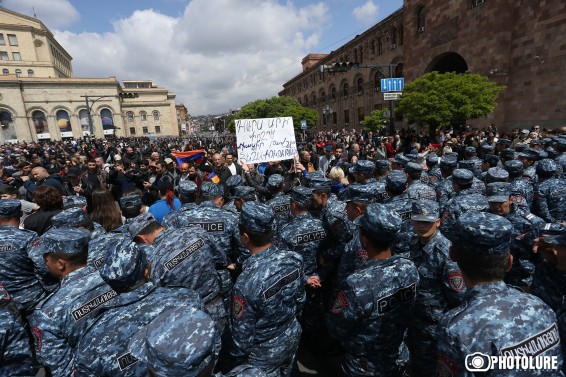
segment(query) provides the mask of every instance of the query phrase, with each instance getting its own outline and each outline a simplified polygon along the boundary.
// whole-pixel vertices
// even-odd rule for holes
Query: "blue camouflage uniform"
[[[198,293],[186,288],[176,287],[159,287],[151,281],[143,282],[147,259],[140,245],[133,244],[130,240],[125,239],[121,242],[108,249],[100,269],[101,276],[119,294],[104,312],[99,315],[85,333],[77,347],[74,364],[75,376],[79,377],[126,376],[147,376],[146,367],[128,351],[128,342],[136,332],[163,312],[177,308],[185,310],[188,316],[193,308],[205,310]]]
[[[438,376],[474,376],[473,370],[482,367],[482,362],[472,363],[471,355],[478,352],[488,356],[557,356],[559,369],[563,366],[556,317],[550,308],[539,299],[507,285],[502,280],[478,284],[467,289],[463,304],[445,314],[440,321],[438,347]],[[459,219],[456,225],[454,244],[458,244],[468,252],[486,255],[507,255],[512,234],[512,224],[504,218],[488,213],[465,213]],[[487,375],[494,376],[563,376],[560,370],[544,370],[514,371],[493,369]]]
[[[439,165],[440,159],[436,154],[430,153],[426,157],[426,164],[428,168],[427,172],[428,180],[428,184],[435,188],[436,188],[442,179],[442,176]]]
[[[549,159],[544,159],[537,164],[537,172],[540,178],[540,182],[535,187],[535,192],[533,206],[533,213],[543,218],[546,222],[555,223],[566,220],[566,179],[555,176],[558,168],[555,162]]]
[[[452,175],[440,180],[440,181],[436,187],[437,195],[441,213],[443,213],[444,210],[448,201],[454,196],[455,192],[453,188],[452,179]],[[454,155],[450,155],[442,158],[439,164],[441,170],[453,170],[457,165],[457,159]]]
[[[222,299],[220,282],[215,267],[215,261],[212,255],[211,248],[212,241],[205,232],[194,227],[179,229],[171,228],[162,230],[155,238],[152,243],[152,253],[148,255],[152,267],[151,277],[156,283],[162,286],[174,287],[178,286],[192,289],[199,294],[206,306],[207,311],[220,326],[225,323],[225,319],[227,315]],[[155,221],[151,214],[147,213],[137,217],[130,225],[130,235],[135,238],[144,228]]]
[[[399,215],[402,220],[402,223],[399,230],[396,235],[392,250],[393,254],[400,254],[409,252],[408,248],[412,241],[411,240],[415,235],[412,229],[411,216],[412,203],[416,198],[413,199],[409,197],[409,191],[407,190],[402,193],[394,196],[385,204],[387,208],[393,210]],[[407,183],[407,178],[404,172],[396,171],[389,174],[386,180],[386,188],[391,191],[401,192]],[[408,167],[414,163],[408,163],[407,166]],[[421,185],[424,183],[420,182],[418,183]]]
[[[412,376],[433,376],[436,369],[436,332],[440,316],[447,311],[457,306],[461,303],[465,287],[461,272],[457,264],[450,259],[449,254],[451,243],[437,229],[435,233],[426,244],[422,244],[419,238],[415,238],[411,244],[409,257],[416,265],[419,275],[419,284],[413,314],[413,320],[409,323],[408,344],[411,357],[410,363]],[[412,203],[412,220],[419,222],[436,222],[439,218],[439,205],[433,201],[423,200]]]
[[[232,309],[231,318],[233,342],[230,353],[238,365],[244,363],[263,369],[269,377],[290,375],[298,346],[301,330],[297,318],[305,301],[303,261],[300,255],[294,252],[280,249],[271,246],[250,256],[246,261],[242,272],[235,283],[232,298]],[[274,216],[270,208],[257,202],[248,202],[243,205],[239,221],[245,228],[255,232],[266,233],[273,230]]]
[[[97,271],[89,267],[82,267],[70,273],[61,279],[60,288],[49,296],[37,306],[30,320],[32,326],[32,333],[35,338],[36,354],[40,362],[52,372],[53,376],[68,376],[72,374],[72,365],[73,351],[87,327],[91,324],[98,312],[117,296],[116,292],[107,284],[101,278]],[[87,251],[90,233],[84,229],[72,228],[54,228],[45,233],[39,240],[44,254],[52,253],[75,254]]]
[[[174,211],[166,215],[162,221],[162,225],[167,228],[172,226],[174,226],[170,224],[175,224],[177,216],[180,216],[180,213],[198,208],[198,206],[195,202],[191,201],[192,202],[184,202],[179,210]],[[177,190],[182,202],[184,201],[183,198],[187,198],[191,197],[195,198],[198,190],[196,183],[190,180],[184,180],[179,182]]]
[[[67,196],[63,197],[63,208],[64,210],[69,208],[78,207],[82,208],[88,205],[88,203],[86,197],[77,195],[73,195],[71,196]]]
[[[529,211],[531,210],[534,197],[534,189],[532,184],[528,182],[522,177],[523,169],[523,164],[517,160],[505,161],[504,168],[509,172],[510,176],[516,176],[516,178],[510,178],[511,188],[514,203],[522,207],[526,207]]]
[[[165,311],[137,332],[129,342],[128,348],[133,357],[137,359],[156,376],[163,377],[195,377],[204,376],[203,372],[211,370],[215,362],[215,349],[220,338],[210,317],[204,312],[196,308],[189,308],[181,307]]]
[[[428,183],[428,176],[427,179],[427,184],[420,180],[413,180],[409,185],[407,189],[407,196],[412,200],[425,199],[432,200],[436,200],[436,193],[434,189]],[[409,162],[405,168],[404,171],[408,174],[414,175],[423,173],[423,169],[421,165],[413,162]]]
[[[0,283],[0,376],[35,376],[39,368],[34,366],[31,349],[30,350],[29,339],[22,323],[18,309],[14,304],[9,294],[4,288]]]
[[[33,262],[27,254],[37,236],[35,232],[27,230],[21,230],[16,226],[4,225],[0,225],[0,282],[8,292],[17,308],[26,315],[31,313],[33,309],[47,294],[39,280]],[[2,199],[0,202],[0,218],[15,218],[19,219],[21,212],[21,201],[14,199]]]
[[[272,208],[275,215],[275,219],[277,227],[277,240],[280,241],[280,233],[283,227],[289,223],[290,219],[290,196],[281,192],[279,192],[274,195],[272,199],[268,200],[265,204]],[[267,186],[270,190],[275,191],[279,190],[284,183],[284,177],[279,174],[272,174],[267,181]]]
[[[234,202],[234,196],[236,188],[245,185],[242,176],[238,175],[231,175],[226,181],[226,194],[228,198],[222,208],[227,211],[237,214],[238,212]]]
[[[448,202],[442,216],[441,232],[448,238],[451,239],[454,229],[454,225],[462,213],[473,212],[484,212],[488,210],[488,205],[486,197],[477,190],[470,188],[457,192],[453,198]],[[462,185],[470,185],[473,180],[473,175],[468,169],[456,169],[452,176],[452,181]]]
[[[403,339],[411,318],[411,312],[415,301],[419,279],[416,266],[409,260],[399,255],[384,259],[371,259],[353,273],[342,283],[334,304],[327,317],[328,332],[340,341],[345,351],[342,367],[346,376],[401,376],[399,362]],[[392,241],[402,220],[392,211],[380,204],[370,204],[365,215],[361,217],[360,226],[364,231],[383,241]]]

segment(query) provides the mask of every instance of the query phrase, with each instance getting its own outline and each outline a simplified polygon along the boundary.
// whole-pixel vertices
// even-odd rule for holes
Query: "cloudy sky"
[[[282,84],[301,72],[301,59],[310,52],[329,53],[402,6],[401,0],[204,0],[3,0],[4,7],[32,16],[34,12],[51,30],[57,39],[73,57],[73,68],[75,77],[103,77],[116,76],[118,80],[149,79],[159,86],[167,88],[177,95],[176,102],[185,104],[192,115],[216,114],[240,107],[251,101],[276,95],[282,88]]]

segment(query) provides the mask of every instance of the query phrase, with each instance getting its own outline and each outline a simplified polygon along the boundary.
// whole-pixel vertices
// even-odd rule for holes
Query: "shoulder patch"
[[[11,297],[7,290],[5,289],[3,284],[0,284],[0,301],[11,301]]]
[[[550,327],[516,344],[506,347],[501,348],[500,355],[512,357],[521,356],[526,356],[535,357],[541,354],[560,344],[560,338],[557,325],[554,322]]]
[[[514,195],[512,195],[511,198],[512,202],[513,202],[520,206],[524,206],[526,204],[525,202],[525,198],[522,196],[524,195],[516,194]]]
[[[117,358],[116,360],[118,364],[120,371],[123,371],[139,361],[138,359],[133,356],[130,352],[127,353]]]
[[[443,353],[439,351],[437,355],[437,376],[440,377],[451,377],[455,375],[456,371],[456,369],[453,362]]]
[[[337,296],[332,308],[331,311],[334,314],[339,314],[343,312],[345,308],[349,307],[349,303],[345,294],[343,291],[340,291]]]
[[[461,271],[457,270],[459,271],[453,271],[448,273],[447,277],[450,288],[457,292],[461,292],[464,289],[465,285],[462,275]]]
[[[243,317],[245,309],[245,303],[244,298],[238,295],[233,295],[232,298],[232,315],[235,320],[239,320]]]
[[[36,352],[41,353],[42,347],[42,334],[41,329],[37,326],[32,326],[31,330],[34,340]]]
[[[39,246],[40,242],[39,239],[37,239],[32,242],[32,246],[35,247]]]

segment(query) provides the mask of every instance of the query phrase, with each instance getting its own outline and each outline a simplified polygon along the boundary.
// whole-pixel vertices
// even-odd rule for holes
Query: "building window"
[[[322,91],[321,94],[321,100],[323,104],[326,100],[326,95],[324,91]]]
[[[12,53],[13,57],[13,60],[17,61],[21,61],[21,54],[18,52],[14,52]]]
[[[18,46],[18,44],[17,40],[16,35],[12,34],[7,34],[10,46]]]
[[[331,98],[332,100],[336,100],[336,88],[334,87],[332,87],[331,92]]]
[[[311,96],[312,98],[312,106],[315,106],[316,104],[316,94],[314,93],[313,92]]]
[[[145,126],[141,128],[143,129],[142,130],[143,134],[148,134],[149,132],[148,133],[148,128],[149,127]]]
[[[383,53],[383,47],[382,38],[380,38],[378,39],[377,54],[380,55]]]
[[[9,60],[8,53],[4,51],[0,51],[0,59],[3,60]]]
[[[85,109],[81,109],[79,112],[79,120],[83,134],[83,136],[85,132],[90,132],[90,125],[88,111]]]
[[[362,95],[363,93],[363,78],[359,77],[357,81],[357,93],[358,95]]]
[[[9,70],[5,68],[4,70],[3,68],[3,75],[5,76],[9,75]]]
[[[129,129],[130,135],[135,135],[136,133],[136,128],[134,127],[130,127]]]
[[[4,127],[8,127],[13,122],[11,113],[9,111],[5,110],[0,110],[0,124]]]
[[[349,92],[349,85],[346,83],[344,83],[343,88],[343,98],[346,99],[348,98]]]
[[[349,124],[349,110],[344,110],[344,121],[346,128]]]
[[[308,97],[305,93],[304,98],[304,104],[302,104],[306,107],[308,107],[309,103],[308,101]]]
[[[359,122],[363,121],[365,117],[364,108],[365,107],[358,107],[358,118]]]
[[[5,42],[4,35],[0,33],[0,44],[1,46],[5,45]]]
[[[397,29],[394,27],[392,27],[390,33],[391,49],[395,49],[397,46]]]
[[[152,112],[153,118],[155,121],[159,121],[159,113],[158,111],[154,111]]]
[[[20,69],[16,69],[15,72],[17,77],[21,77],[22,75],[22,71]]]
[[[147,113],[143,111],[141,112],[140,113],[140,117],[141,121],[147,121]]]
[[[417,29],[418,33],[421,33],[425,31],[426,14],[425,10],[425,6],[423,5],[424,6],[420,6],[417,12]]]
[[[337,123],[337,112],[333,112],[332,114],[333,126],[335,127]]]
[[[371,43],[371,57],[372,59],[375,55],[375,40],[372,40]]]
[[[383,74],[379,71],[377,71],[374,76],[374,87],[376,92],[379,92],[381,89],[381,79],[385,78]]]
[[[70,121],[69,114],[64,110],[60,110],[56,112],[57,125],[61,133],[66,132],[72,132],[71,122]],[[66,136],[64,137],[68,137],[70,136]]]
[[[37,110],[32,113],[32,118],[35,130],[36,130],[36,134],[41,134],[50,132],[49,131],[47,121],[45,114],[41,111]]]
[[[155,130],[156,134],[160,134],[161,132],[161,127],[159,126],[155,126]]]
[[[133,122],[134,120],[134,113],[132,112],[127,112],[127,118],[128,122]]]
[[[472,8],[473,8],[483,5],[485,2],[485,0],[472,0]]]
[[[34,77],[34,71],[32,69],[28,69],[28,77]]]
[[[114,130],[113,116],[112,112],[108,109],[102,109],[100,112],[103,130]]]

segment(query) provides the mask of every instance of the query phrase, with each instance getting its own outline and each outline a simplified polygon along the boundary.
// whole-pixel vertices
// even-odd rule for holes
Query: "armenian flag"
[[[175,157],[177,162],[177,165],[181,165],[183,163],[190,163],[201,164],[205,155],[205,150],[194,150],[192,151],[180,152],[172,153],[171,155]]]

